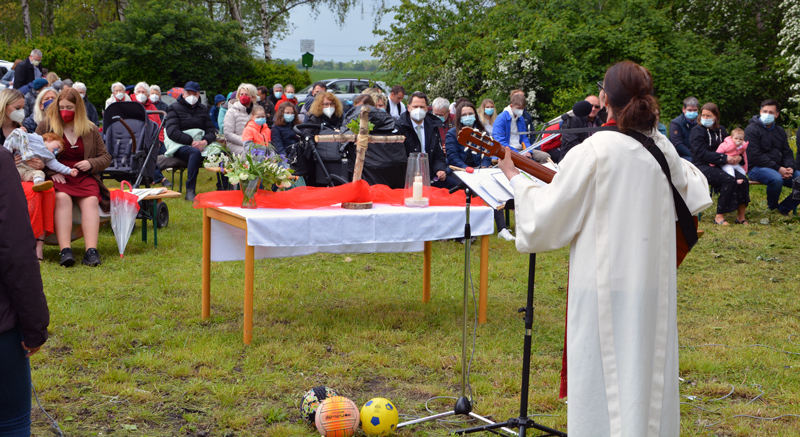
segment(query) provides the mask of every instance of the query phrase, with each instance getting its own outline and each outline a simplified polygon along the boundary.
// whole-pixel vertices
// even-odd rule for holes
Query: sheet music
[[[464,171],[455,171],[452,173],[467,184],[472,191],[482,199],[490,206],[495,209],[503,205],[509,200],[514,198],[514,190],[509,180],[498,167],[488,169],[477,169],[471,174]],[[547,184],[525,172],[520,172],[525,176],[542,186]],[[559,166],[549,163],[543,165],[557,172]]]

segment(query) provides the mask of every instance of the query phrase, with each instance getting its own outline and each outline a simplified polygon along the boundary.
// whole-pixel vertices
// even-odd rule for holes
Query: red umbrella
[[[180,87],[174,87],[167,91],[168,95],[173,98],[177,100],[182,94],[184,92],[184,88]]]

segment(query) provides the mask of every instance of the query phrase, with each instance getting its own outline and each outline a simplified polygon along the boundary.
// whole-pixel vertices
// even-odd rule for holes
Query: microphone
[[[573,105],[573,112],[574,116],[583,117],[588,116],[591,112],[593,108],[592,104],[589,102],[584,100],[578,102]]]

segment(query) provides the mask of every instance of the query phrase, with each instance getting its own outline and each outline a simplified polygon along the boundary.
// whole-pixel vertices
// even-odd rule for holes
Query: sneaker
[[[32,190],[35,192],[47,191],[53,187],[53,182],[51,181],[43,181],[33,185]]]
[[[507,228],[505,228],[498,232],[498,238],[502,239],[506,241],[513,241],[516,239],[515,238]]]
[[[85,253],[82,263],[88,266],[96,266],[101,265],[101,261],[99,253],[96,248],[89,248]]]
[[[162,187],[169,188],[173,186],[173,184],[166,178],[164,178],[161,182]]]
[[[194,200],[196,196],[195,191],[194,189],[187,189],[186,191],[185,200],[189,201],[193,201]]]
[[[60,251],[60,265],[64,267],[70,267],[75,264],[75,260],[73,254],[72,248],[65,248]]]

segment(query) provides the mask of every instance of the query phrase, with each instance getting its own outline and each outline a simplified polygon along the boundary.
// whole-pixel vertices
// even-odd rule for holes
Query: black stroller
[[[324,135],[337,133],[331,129],[325,128],[318,124],[306,124],[295,125],[293,129],[300,139],[300,142],[292,146],[293,150],[289,151],[290,163],[297,176],[304,176],[307,186],[331,187],[341,185],[350,181],[347,171],[347,160],[344,153],[344,147],[338,143],[323,143],[317,144],[314,138],[317,134]]]
[[[135,190],[142,184],[148,188],[152,184],[159,144],[158,138],[162,125],[149,119],[148,114],[166,115],[165,111],[146,111],[143,105],[137,102],[116,102],[107,107],[103,116],[103,134],[107,150],[112,158],[111,163],[101,174],[101,179],[113,179],[119,181],[128,181]],[[169,212],[166,203],[152,200],[140,201],[140,210],[138,218],[142,219],[143,228],[146,228],[146,220],[152,220],[158,228],[166,227],[169,221]]]

